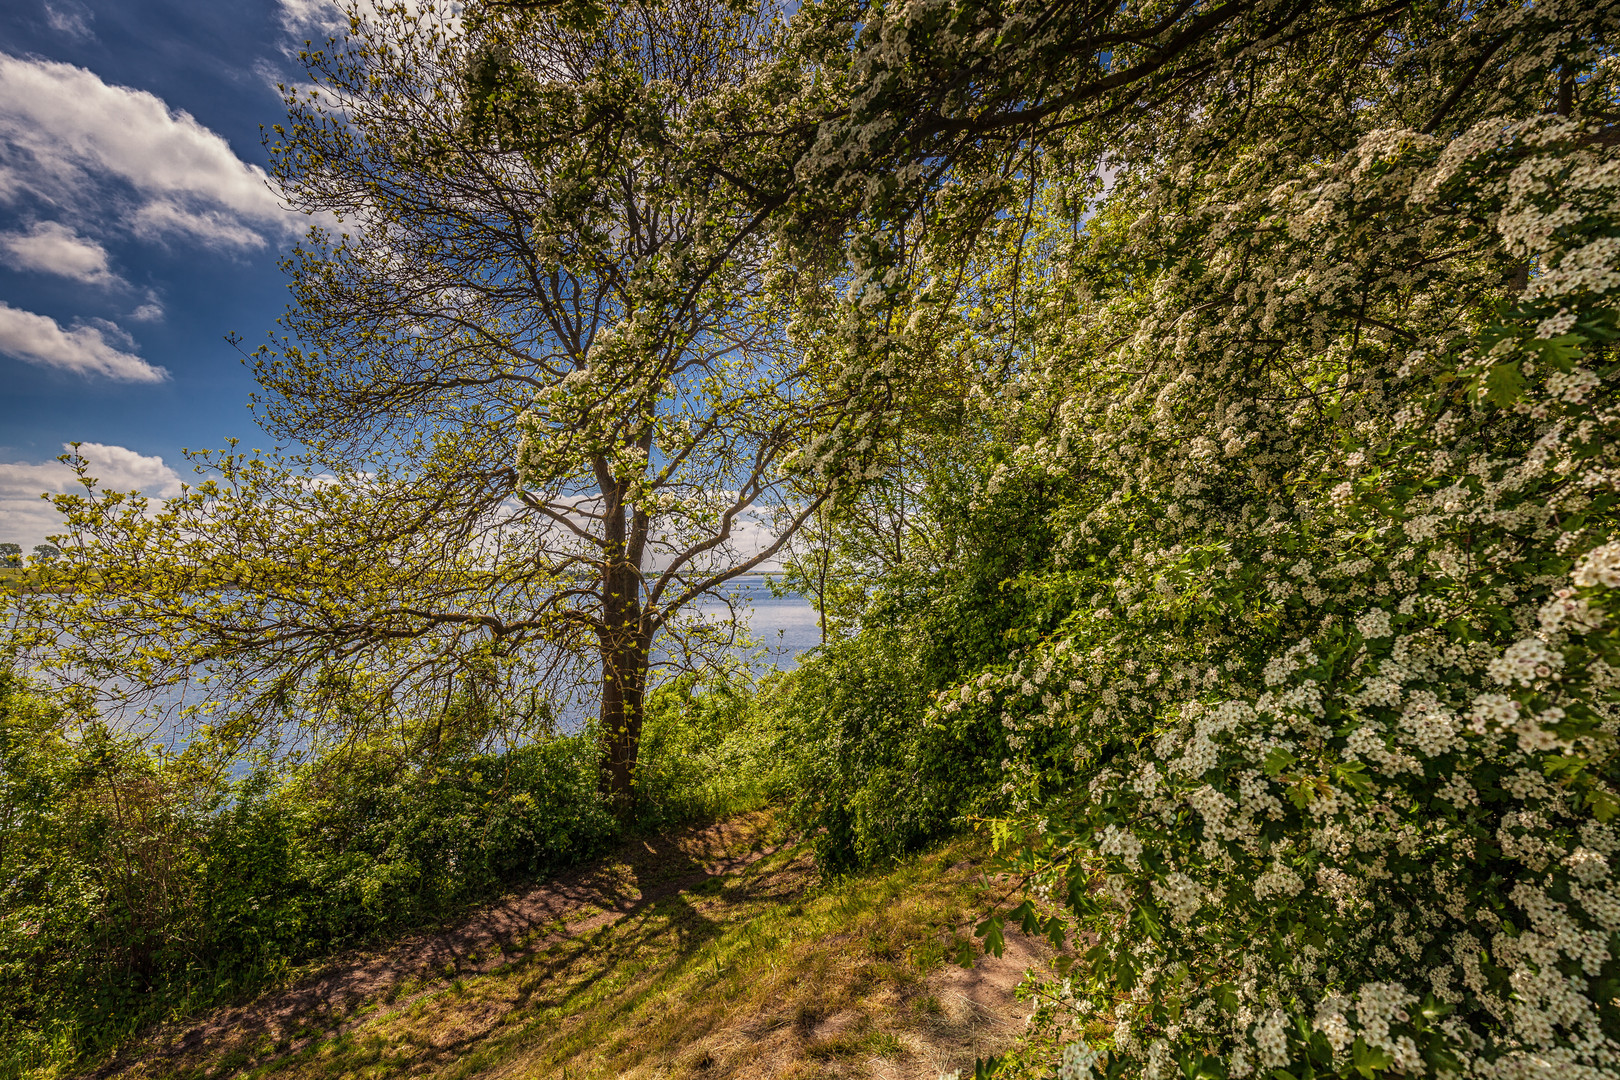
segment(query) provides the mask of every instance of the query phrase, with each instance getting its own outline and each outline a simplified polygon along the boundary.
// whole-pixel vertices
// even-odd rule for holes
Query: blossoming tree
[[[1036,888],[1029,902],[979,927],[994,946],[1008,917],[1073,948],[1068,978],[1042,989],[1035,1024],[1051,1038],[1034,1074],[1218,1077],[1356,1075],[1609,1076],[1620,1066],[1619,760],[1616,487],[1620,173],[1613,5],[1450,6],[1395,12],[1379,34],[1323,32],[1253,54],[1121,124],[1052,141],[1083,164],[1108,154],[1119,170],[1101,202],[1066,200],[1057,180],[1035,193],[1029,221],[1053,254],[1027,292],[1022,336],[984,319],[985,335],[1017,351],[1007,386],[983,397],[982,423],[1004,442],[974,494],[987,521],[1039,483],[1064,487],[1052,568],[1017,585],[1066,599],[1057,627],[939,700],[941,714],[986,710],[1010,732],[1004,791],[1020,809],[1000,825],[1009,863]]]
[[[56,619],[106,632],[79,635],[72,656],[93,671],[125,666],[131,636],[142,643],[134,673],[144,685],[209,666],[249,714],[304,703],[336,724],[380,722],[412,695],[414,712],[471,680],[510,714],[537,688],[560,694],[595,667],[607,789],[620,801],[631,793],[643,703],[656,638],[677,657],[704,654],[732,631],[692,614],[693,602],[766,561],[833,488],[837,474],[806,453],[846,423],[855,399],[815,372],[816,354],[789,335],[787,297],[815,294],[770,257],[750,208],[689,164],[705,139],[710,98],[724,98],[769,55],[772,11],[682,0],[619,6],[583,28],[546,12],[441,5],[356,12],[347,35],[305,55],[314,89],[288,92],[289,119],[269,136],[275,177],[292,205],[325,220],[286,262],[294,297],[281,336],[252,356],[262,426],[307,450],[287,464],[238,455],[204,458],[212,478],[148,516],[145,506],[95,494],[67,499],[79,575]],[[329,689],[361,694],[367,704],[338,708]]]

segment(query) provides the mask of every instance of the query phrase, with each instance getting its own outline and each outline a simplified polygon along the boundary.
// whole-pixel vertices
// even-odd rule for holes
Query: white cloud
[[[341,37],[349,27],[351,11],[367,21],[376,21],[381,10],[400,7],[412,15],[432,12],[452,27],[458,27],[466,5],[459,2],[444,3],[433,0],[279,0],[282,28],[301,43],[308,39],[319,45],[332,36]]]
[[[73,0],[55,0],[44,5],[48,24],[56,31],[70,37],[81,39],[87,39],[95,37],[90,25],[94,18],[94,13],[84,5]]]
[[[299,231],[304,220],[282,207],[261,168],[240,161],[225,140],[184,111],[176,112],[153,93],[107,84],[91,71],[67,63],[0,55],[0,195],[12,201],[28,196],[77,215],[105,221],[114,212],[133,221],[141,235],[177,235],[215,246],[240,249],[263,246],[268,236]]]
[[[153,322],[160,321],[164,316],[165,312],[163,306],[155,299],[149,299],[146,303],[140,304],[128,317],[136,322]]]
[[[348,25],[348,19],[342,6],[332,0],[280,0],[281,23],[286,32],[302,39],[320,40],[335,35]]]
[[[53,507],[39,496],[43,493],[57,494],[83,491],[72,469],[60,461],[35,464],[25,463],[0,464],[0,542],[18,542],[27,551],[50,535],[64,531],[62,521]],[[161,498],[180,494],[181,476],[158,456],[142,455],[124,447],[84,442],[77,450],[90,464],[89,474],[106,490],[138,491]]]
[[[107,252],[99,243],[79,235],[71,228],[58,222],[38,222],[29,231],[0,234],[0,245],[11,257],[17,267],[66,277],[88,284],[106,287],[122,284],[121,280],[110,271]]]
[[[122,491],[138,490],[159,497],[170,497],[180,494],[181,476],[158,455],[143,455],[121,446],[87,442],[79,445],[78,452],[90,465],[89,472],[101,488]],[[0,498],[36,497],[42,493],[63,493],[82,490],[72,469],[63,462],[53,460],[38,464],[17,463],[0,465]],[[72,453],[72,444],[63,444],[64,453]]]
[[[109,334],[128,348],[128,336],[112,324],[65,329],[49,317],[14,308],[0,300],[0,351],[26,362],[88,376],[102,376],[118,381],[156,383],[168,378],[167,371],[117,347],[107,340]]]
[[[171,200],[159,199],[140,207],[132,217],[134,234],[143,238],[160,239],[167,234],[184,233],[217,247],[250,249],[264,246],[266,240],[257,230],[241,223],[234,215],[216,210],[191,210]]]

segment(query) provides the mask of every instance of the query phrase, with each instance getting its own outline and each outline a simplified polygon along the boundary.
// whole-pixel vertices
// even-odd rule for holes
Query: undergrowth
[[[336,953],[440,922],[484,900],[602,853],[625,836],[760,806],[771,792],[765,737],[748,727],[743,694],[681,680],[655,692],[649,703],[640,805],[630,818],[615,818],[597,793],[597,744],[589,731],[494,753],[449,740],[413,757],[374,746],[348,746],[297,768],[260,767],[237,780],[224,779],[201,746],[182,754],[162,754],[88,714],[42,695],[9,670],[0,670],[0,1077],[53,1075],[98,1059],[151,1025],[242,1000],[296,977]]]
[[[860,1074],[901,1064],[949,1072],[1003,1047],[1009,1037],[940,981],[953,969],[947,958],[966,934],[960,913],[984,905],[986,884],[972,869],[982,852],[978,839],[967,837],[879,869],[830,879],[818,878],[802,845],[769,850],[778,826],[772,814],[753,816],[753,843],[769,853],[732,874],[693,881],[678,891],[641,904],[633,897],[623,916],[589,931],[538,945],[487,973],[429,973],[360,1006],[340,1030],[301,1041],[294,1033],[237,1047],[231,1057],[153,1065],[130,1074],[186,1080],[245,1068],[245,1077],[323,1080],[411,1075],[457,1080],[478,1075],[565,1077],[823,1077]],[[644,884],[658,880],[653,863],[637,868]]]

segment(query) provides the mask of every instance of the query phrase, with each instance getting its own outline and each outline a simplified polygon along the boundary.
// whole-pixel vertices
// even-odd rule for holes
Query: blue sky
[[[54,517],[37,494],[66,487],[65,468],[53,461],[68,441],[82,441],[98,475],[111,486],[169,495],[190,471],[180,450],[217,447],[234,435],[248,447],[271,445],[246,408],[253,381],[223,336],[234,330],[254,346],[271,330],[286,301],[285,281],[276,265],[305,224],[281,208],[265,184],[259,130],[283,117],[275,82],[297,77],[296,48],[332,17],[322,0],[258,0],[223,3],[185,0],[14,0],[0,7],[0,538],[32,546],[53,530]]]

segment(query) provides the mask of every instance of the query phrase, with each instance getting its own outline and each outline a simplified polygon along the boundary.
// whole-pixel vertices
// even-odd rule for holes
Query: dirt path
[[[314,1038],[339,1034],[362,1015],[368,1021],[406,1007],[418,997],[469,975],[483,974],[543,950],[560,940],[581,936],[671,895],[700,888],[706,880],[731,874],[780,848],[770,841],[768,814],[752,814],[664,836],[634,840],[612,857],[574,869],[480,909],[455,926],[391,943],[386,951],[343,955],[319,972],[239,1007],[223,1010],[193,1022],[161,1028],[90,1075],[98,1080],[129,1074],[156,1075],[202,1072],[218,1076],[214,1063],[241,1063],[225,1076],[297,1051]]]
[[[983,960],[973,969],[904,960],[903,951],[924,946],[944,913],[959,914],[973,887],[971,865],[943,855],[905,881],[880,874],[837,901],[818,887],[808,855],[785,847],[766,812],[628,844],[616,854],[481,908],[456,925],[391,944],[386,951],[343,956],[317,974],[237,1008],[157,1031],[94,1074],[97,1080],[223,1080],[249,1072],[302,1077],[476,1075],[523,1077],[553,1075],[565,1061],[572,1076],[886,1077],[929,1080],[1006,1046],[1022,1026],[1023,1011],[1012,992],[1026,968],[1044,961],[1045,947],[1011,934],[1005,957]],[[772,917],[791,944],[753,962],[775,983],[735,979],[715,953],[712,973],[693,958],[747,940]],[[853,922],[828,906],[855,904],[886,888],[892,905],[933,889],[930,914],[911,910],[904,930],[878,902]]]

